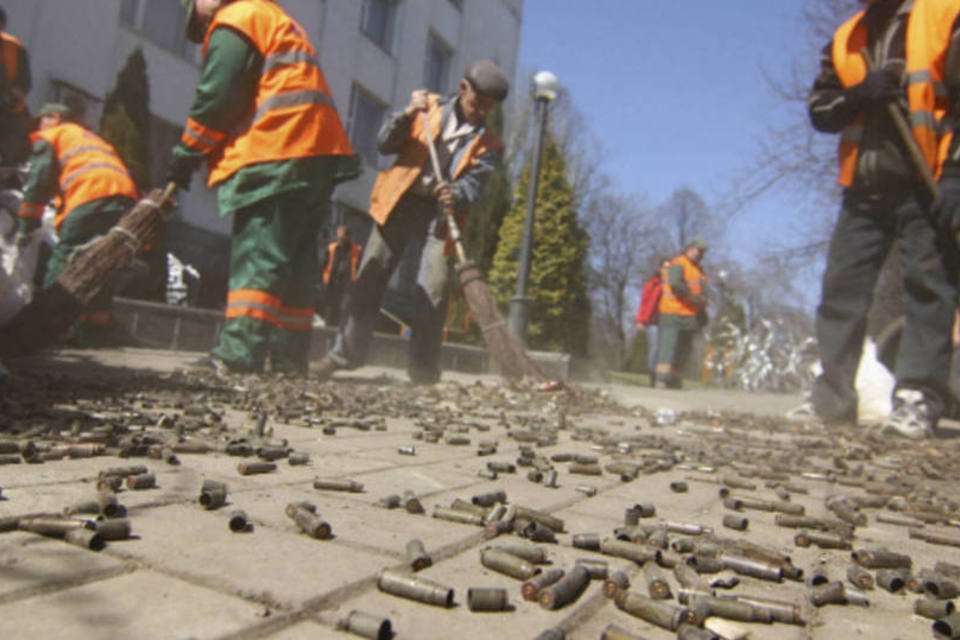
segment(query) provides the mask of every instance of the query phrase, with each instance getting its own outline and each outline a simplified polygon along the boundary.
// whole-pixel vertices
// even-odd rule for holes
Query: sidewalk
[[[570,546],[572,534],[591,532],[605,538],[624,523],[624,509],[642,501],[656,505],[655,521],[703,524],[722,536],[769,546],[791,556],[793,564],[808,571],[823,559],[833,580],[844,580],[850,552],[795,547],[795,530],[775,526],[773,512],[745,511],[750,527],[744,534],[721,527],[724,509],[716,480],[737,467],[742,476],[788,471],[808,493],[790,496],[813,516],[832,516],[823,505],[829,495],[867,495],[859,484],[891,478],[929,488],[934,496],[957,496],[957,439],[938,441],[936,447],[896,442],[864,446],[857,433],[833,433],[790,427],[775,417],[797,402],[797,397],[714,391],[656,391],[642,387],[596,386],[555,393],[502,386],[495,377],[445,373],[444,383],[430,387],[410,387],[401,370],[370,367],[338,376],[330,383],[239,378],[223,381],[175,372],[197,354],[127,349],[108,351],[61,351],[6,363],[17,377],[0,388],[0,441],[14,428],[32,431],[34,439],[52,427],[69,436],[124,423],[133,432],[150,433],[165,415],[185,436],[218,444],[256,429],[255,409],[266,410],[273,441],[311,456],[308,466],[292,466],[281,458],[272,474],[240,476],[236,464],[254,460],[219,453],[180,454],[177,467],[147,458],[96,457],[0,466],[0,517],[37,512],[54,512],[95,495],[96,473],[109,467],[143,463],[158,477],[156,489],[118,493],[133,526],[133,539],[111,542],[99,554],[25,532],[0,533],[0,638],[268,639],[353,638],[335,626],[355,608],[389,618],[397,638],[530,639],[549,628],[563,628],[568,639],[596,639],[610,622],[651,640],[677,636],[618,610],[594,580],[574,604],[551,612],[521,598],[519,581],[481,566],[478,552],[515,535],[485,541],[482,528],[430,517],[436,507],[492,490],[504,490],[509,502],[551,514],[565,522],[557,544],[541,544],[554,567],[570,568],[578,557],[600,560],[629,573],[633,591],[647,595],[642,570],[631,562]],[[930,621],[911,615],[915,595],[869,591],[870,606],[809,607],[803,582],[774,583],[743,576],[734,591],[802,603],[807,625],[737,623],[762,639],[930,638]],[[521,446],[517,433],[545,438],[533,451],[548,458],[559,453],[596,457],[601,466],[624,459],[648,468],[636,480],[622,483],[616,474],[574,475],[567,462],[557,463],[558,489],[527,480],[528,466],[490,481],[476,474],[491,461],[516,463]],[[376,583],[380,569],[404,564],[406,543],[419,537],[434,560],[420,575],[454,589],[455,607],[434,607],[380,592]],[[915,570],[960,556],[956,550],[909,538],[904,527],[877,522],[878,509],[864,509],[869,524],[857,528],[854,548],[885,546],[912,556]],[[310,500],[333,529],[333,539],[317,540],[302,534],[284,512],[286,503]],[[470,587],[506,587],[513,611],[473,614],[465,604]],[[208,512],[196,502],[204,478],[229,484],[229,504]],[[416,515],[378,505],[381,498],[409,490],[418,495],[427,513]],[[313,489],[315,477],[356,480],[365,486],[360,494]],[[249,533],[230,533],[226,520],[233,509],[244,509],[254,527]],[[799,477],[798,469],[838,474],[851,484]],[[757,490],[736,492],[776,501],[764,478],[752,477]],[[675,423],[658,424],[652,412],[667,407],[681,414]],[[477,456],[480,441],[497,441],[497,455]],[[429,429],[446,429],[437,444],[417,438]],[[920,473],[916,461],[927,460],[940,479]],[[450,435],[469,437],[469,446],[446,444]],[[671,492],[671,482],[687,481],[688,492]],[[413,446],[417,455],[401,455],[400,448]]]

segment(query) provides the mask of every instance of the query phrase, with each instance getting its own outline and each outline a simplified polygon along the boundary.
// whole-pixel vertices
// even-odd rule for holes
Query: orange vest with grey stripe
[[[362,246],[350,240],[350,263],[351,281],[355,281],[357,276],[358,268],[362,253]],[[322,280],[324,284],[329,284],[332,276],[334,257],[338,245],[337,241],[329,243],[327,251],[327,261],[322,276]]]
[[[6,83],[8,87],[12,86],[16,79],[19,72],[20,53],[24,49],[20,40],[13,36],[4,32],[0,32],[0,47],[2,47],[2,59],[5,69]],[[17,114],[22,113],[25,109],[25,101],[18,96],[18,100],[16,105],[10,110]]]
[[[403,195],[419,177],[429,157],[429,151],[423,125],[423,117],[419,115],[412,120],[410,134],[393,165],[388,169],[378,173],[371,195],[370,214],[379,225],[383,225]],[[479,157],[492,150],[500,153],[502,146],[500,139],[492,132],[486,131],[481,135],[475,137],[462,155],[459,163],[452,171],[451,179],[456,180]],[[441,96],[433,94],[428,97],[429,105],[427,116],[431,136],[435,140],[440,133],[442,113],[443,109],[439,102]]]
[[[66,217],[78,207],[95,200],[117,196],[125,196],[135,200],[138,196],[136,187],[126,167],[112,146],[94,133],[75,123],[65,123],[30,134],[31,144],[43,139],[50,144],[59,166],[59,195],[61,202],[55,220],[55,226],[58,230]],[[46,203],[32,203],[26,201],[21,203],[19,217],[38,219],[42,217]]]
[[[235,131],[227,132],[213,130],[192,119],[188,119],[182,138],[184,146],[207,154],[209,166],[209,186],[214,186],[228,179],[243,167],[259,163],[327,155],[351,155],[353,151],[339,117],[315,51],[302,28],[272,0],[235,0],[218,10],[208,28],[202,50],[206,54],[211,33],[219,27],[230,28],[245,37],[256,49],[263,59],[263,68],[253,103],[245,120]]]
[[[251,289],[230,290],[227,297],[226,318],[235,318],[246,317],[260,320],[276,327],[293,331],[310,331],[312,327],[312,319],[314,311],[312,307],[288,307],[284,305],[281,298],[262,291]]]
[[[659,308],[661,315],[668,314],[692,317],[697,315],[699,310],[698,306],[689,301],[687,297],[680,297],[675,294],[669,284],[669,278],[664,276],[662,295]],[[682,254],[670,261],[668,269],[678,264],[683,269],[683,278],[689,289],[689,296],[703,295],[703,283],[705,276],[701,267],[694,263],[686,255]]]
[[[944,76],[945,59],[954,23],[960,11],[960,0],[916,0],[908,18],[906,34],[906,72],[908,87],[909,118],[914,136],[933,174],[939,176],[952,136],[946,120],[948,105]],[[862,52],[868,41],[867,27],[863,22],[865,11],[861,11],[846,22],[835,33],[832,52],[835,69],[843,85],[847,88],[859,83],[866,77],[867,67]],[[839,147],[839,183],[847,187],[853,185],[865,117],[860,115],[842,132]]]

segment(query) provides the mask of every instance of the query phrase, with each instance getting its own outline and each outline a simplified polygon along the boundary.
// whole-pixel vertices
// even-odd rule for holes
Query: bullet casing
[[[496,504],[507,502],[507,497],[505,491],[501,490],[498,490],[474,495],[471,499],[472,504],[481,507],[491,507]]]
[[[436,518],[464,524],[469,524],[477,526],[484,526],[484,519],[476,514],[442,506],[436,506],[433,513],[433,517]]]
[[[589,534],[577,534],[572,536],[571,543],[573,547],[586,550],[595,551],[600,551],[600,536],[597,534],[587,533]]]
[[[449,607],[453,605],[454,597],[453,589],[413,574],[406,573],[393,569],[384,569],[380,574],[378,580],[378,588],[383,591],[397,596],[440,607]]]
[[[914,614],[931,619],[938,619],[943,618],[955,612],[955,606],[952,600],[946,600],[927,598],[921,598],[914,601]]]
[[[620,591],[624,591],[628,589],[630,585],[629,578],[625,572],[621,571],[615,571],[606,578],[603,588],[604,594],[607,598],[613,598]]]
[[[590,581],[590,577],[586,568],[581,565],[574,565],[560,580],[540,590],[538,598],[541,607],[548,610],[555,610],[563,607],[577,599]]]
[[[137,490],[142,490],[154,488],[156,487],[156,478],[153,473],[130,476],[126,477],[126,485],[128,489]]]
[[[807,586],[812,587],[819,586],[830,582],[829,578],[826,571],[826,567],[821,564],[817,564],[811,571],[807,579]]]
[[[18,528],[21,530],[43,535],[57,537],[63,537],[68,532],[75,529],[85,529],[94,530],[95,524],[90,520],[63,518],[54,516],[34,516],[36,517],[18,518]]]
[[[644,620],[659,627],[673,631],[677,631],[681,624],[693,621],[689,609],[666,602],[645,597],[637,594],[624,591],[617,594],[614,599],[616,606],[624,612]]]
[[[906,580],[904,576],[904,569],[879,569],[876,574],[876,584],[883,589],[891,593],[896,593],[903,589],[906,584]]]
[[[228,529],[232,532],[237,533],[246,531],[251,527],[246,513],[242,510],[235,510],[230,513],[228,520]]]
[[[718,617],[730,620],[745,622],[756,622],[768,624],[772,622],[772,615],[766,610],[741,601],[716,598],[718,597],[696,595],[691,598],[690,607],[697,621],[701,623],[708,617]]]
[[[293,518],[298,527],[305,533],[310,536],[317,539],[329,539],[332,534],[332,529],[330,525],[316,514],[304,508],[297,508],[294,513]]]
[[[533,564],[545,564],[547,560],[545,548],[533,544],[517,540],[505,540],[496,544],[493,548],[521,558]]]
[[[357,610],[353,610],[348,615],[339,625],[344,630],[355,635],[372,640],[391,640],[393,636],[391,621],[387,618]]]
[[[781,567],[755,559],[727,553],[722,553],[718,558],[725,568],[730,569],[739,574],[776,582],[782,581],[784,572]]]
[[[95,524],[95,530],[104,541],[108,541],[125,540],[129,539],[132,531],[130,521],[125,518],[114,518],[100,521]]]
[[[804,547],[808,547],[812,545],[826,549],[852,549],[851,541],[841,536],[824,532],[800,531],[794,538],[795,546]]]
[[[306,465],[310,462],[310,457],[309,453],[305,452],[291,452],[288,456],[288,463],[292,466],[301,466]]]
[[[611,538],[604,538],[600,543],[600,551],[605,554],[630,560],[641,566],[648,561],[655,559],[655,550],[648,546]]]
[[[582,566],[587,570],[591,580],[604,580],[607,578],[609,567],[608,562],[591,558],[577,558],[574,564]]]
[[[564,574],[563,570],[559,568],[550,568],[524,582],[521,588],[522,599],[533,602],[538,601],[539,594],[542,589],[553,584],[562,578]]]
[[[520,557],[496,548],[488,548],[481,551],[481,563],[487,568],[520,580],[527,580],[541,572],[540,568],[527,561]]]
[[[814,606],[819,607],[829,604],[847,604],[846,591],[843,583],[839,581],[834,581],[810,589],[809,594],[809,599]]]
[[[945,617],[937,620],[933,624],[933,631],[940,637],[951,640],[960,638],[960,613],[955,612]]]
[[[669,583],[661,569],[653,563],[646,563],[643,568],[644,577],[650,597],[659,600],[672,599],[672,592]]]
[[[66,532],[64,536],[65,541],[75,546],[94,551],[100,551],[106,546],[103,538],[97,531],[84,528],[76,528]]]
[[[227,495],[226,486],[214,487],[203,489],[199,497],[199,504],[208,510],[213,510],[222,506],[226,503]]]
[[[418,539],[411,539],[406,545],[406,558],[408,563],[415,572],[426,568],[432,565],[432,558],[427,552],[422,541]]]
[[[885,549],[859,549],[851,552],[851,558],[862,567],[869,569],[883,569],[912,568],[912,561],[911,557],[905,554],[896,553]]]
[[[474,612],[493,612],[506,610],[509,606],[509,597],[506,589],[502,588],[478,588],[472,587],[468,589],[467,598],[468,608]]]
[[[937,572],[928,569],[924,569],[917,574],[923,589],[929,596],[939,599],[953,599],[960,595],[960,590],[956,581]]]
[[[363,492],[365,486],[361,483],[353,480],[345,479],[341,480],[335,479],[327,479],[315,478],[313,482],[313,488],[320,490],[339,491],[357,493]]]
[[[244,476],[251,475],[268,473],[277,470],[277,465],[272,462],[241,462],[237,467],[239,474]]]
[[[848,567],[846,574],[849,581],[860,589],[868,590],[874,588],[874,579],[872,575],[862,567],[856,564],[853,564]]]
[[[733,514],[726,514],[723,518],[722,523],[725,527],[739,531],[744,531],[748,528],[749,520],[744,516]]]

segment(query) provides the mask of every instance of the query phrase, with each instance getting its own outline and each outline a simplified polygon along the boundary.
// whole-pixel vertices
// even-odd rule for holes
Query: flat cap
[[[703,239],[699,238],[695,238],[687,244],[687,248],[696,248],[702,251],[706,251],[708,247],[707,243]]]
[[[509,89],[509,83],[505,75],[498,65],[490,60],[482,59],[474,62],[467,67],[464,77],[468,80],[475,91],[480,94],[502,102],[507,96]]]
[[[42,117],[57,114],[67,119],[73,117],[73,110],[67,105],[60,103],[45,103],[37,113],[37,117]]]

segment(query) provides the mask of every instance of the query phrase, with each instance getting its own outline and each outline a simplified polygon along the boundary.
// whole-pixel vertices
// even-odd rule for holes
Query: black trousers
[[[952,235],[935,228],[928,215],[929,204],[920,190],[868,194],[847,189],[831,241],[816,320],[816,326],[823,371],[814,384],[812,400],[819,416],[829,419],[855,419],[857,403],[855,379],[865,333],[866,317],[872,303],[874,289],[884,261],[894,243],[898,242],[904,289],[905,325],[895,367],[896,388],[916,389],[923,392],[934,421],[944,411],[951,358],[951,330],[957,294],[957,249]]]

